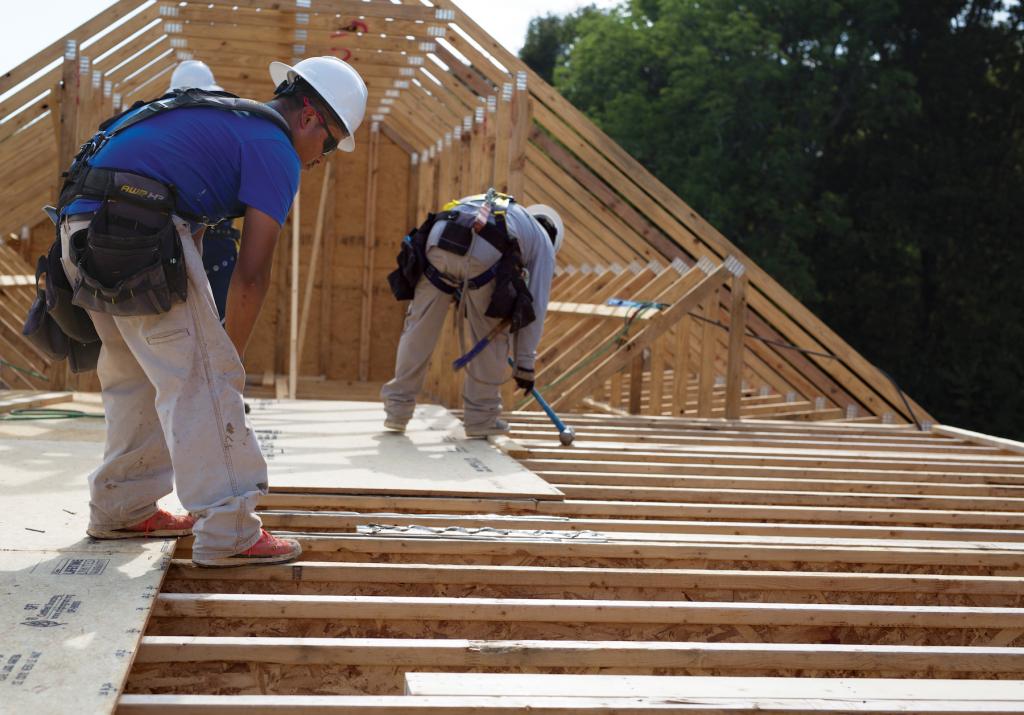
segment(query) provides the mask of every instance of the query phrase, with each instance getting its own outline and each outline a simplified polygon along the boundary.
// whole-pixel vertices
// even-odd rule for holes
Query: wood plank
[[[243,661],[299,663],[322,662],[340,665],[519,668],[564,668],[567,662],[576,667],[694,669],[774,670],[793,669],[829,671],[913,673],[927,671],[967,673],[1012,673],[1024,670],[1024,648],[984,647],[740,643],[710,643],[655,641],[582,641],[429,639],[145,636],[137,658],[139,663],[198,661]]]
[[[1024,577],[828,572],[704,569],[615,568],[499,565],[472,564],[360,563],[303,561],[288,565],[257,566],[229,571],[214,571],[197,567],[189,560],[177,559],[171,563],[170,578],[183,581],[270,582],[299,584],[296,593],[302,593],[301,584],[329,583],[362,586],[367,584],[494,585],[547,588],[555,582],[560,589],[657,589],[693,597],[693,591],[747,591],[755,593],[770,592],[775,600],[787,598],[787,592],[796,592],[799,599],[812,592],[875,594],[881,601],[891,594],[963,594],[1013,597],[1020,594]]]
[[[472,715],[476,713],[516,713],[526,711],[551,715],[578,713],[626,714],[651,712],[668,713],[725,713],[795,712],[790,700],[732,699],[725,701],[694,699],[684,705],[674,698],[645,697],[639,698],[592,697],[420,696],[240,696],[241,702],[237,706],[223,696],[140,696],[130,696],[131,709],[125,712],[240,712],[243,706],[246,713],[310,712],[379,713],[429,713],[443,712],[449,715]],[[882,700],[847,706],[833,706],[831,702],[802,700],[798,712],[882,712],[877,708],[885,708],[885,712],[914,712],[925,715],[940,715],[944,713],[1016,713],[1017,701],[992,701],[973,706],[964,701],[937,704],[933,701]]]
[[[365,210],[362,293],[359,344],[358,378],[362,381],[369,379],[371,346],[371,325],[373,310],[373,288],[374,274],[373,267],[375,258],[377,238],[376,233],[376,203],[380,132],[378,124],[375,122],[371,125],[368,169],[367,174]]]
[[[268,460],[271,490],[325,493],[443,494],[469,496],[528,496],[540,499],[560,498],[560,493],[482,440],[465,440],[460,423],[443,408],[429,405],[419,407],[405,434],[383,434],[384,411],[380,403],[309,401],[279,402],[258,401],[252,404],[251,422]]]
[[[995,629],[1024,627],[1024,608],[948,606],[883,605],[856,605],[825,603],[773,603],[693,601],[649,601],[537,598],[479,598],[465,597],[274,595],[241,593],[161,593],[157,598],[153,613],[155,618],[262,619],[296,619],[426,621],[462,622],[469,621],[516,623],[703,624],[761,626],[801,626],[809,624],[831,628],[884,628]]]
[[[949,705],[956,703],[961,707],[971,704],[976,707],[992,701],[1017,704],[1024,709],[1024,681],[997,681],[967,684],[962,680],[938,679],[717,677],[695,676],[666,676],[482,673],[440,673],[415,672],[406,674],[407,695],[577,697],[667,697],[683,699],[689,704],[724,705],[769,701],[769,710],[777,703],[814,710],[842,707],[836,701],[857,702],[880,709],[879,701],[887,701],[885,706],[905,711],[913,707],[935,705],[937,700]]]
[[[746,328],[746,279],[744,275],[734,276],[730,288],[731,301],[728,349],[727,354],[725,419],[740,419],[742,370],[744,362],[744,336]]]
[[[882,712],[907,711],[925,715],[939,715],[943,713],[1018,713],[1018,700],[995,701],[979,704],[961,701],[940,703],[933,701],[881,701],[850,705],[803,700],[796,704],[787,699],[730,699],[726,702],[691,700],[684,704],[677,698],[643,697],[638,698],[606,697],[430,696],[278,696],[256,695],[221,696],[199,695],[124,695],[117,712],[127,715],[147,715],[155,713],[245,713],[249,715],[261,715],[273,713],[373,713],[377,715],[399,715],[442,712],[448,715],[474,715],[478,713],[509,715],[528,711],[540,715],[565,715],[592,713],[626,715],[651,712],[687,714],[785,712]]]
[[[44,392],[32,390],[0,390],[0,413],[7,412],[16,409],[25,409],[43,407],[60,403],[71,402],[73,393],[67,392]]]
[[[943,425],[932,426],[932,432],[937,434],[966,440],[975,443],[1018,454],[1024,454],[1024,443],[1018,441],[995,437],[972,431]]]
[[[741,521],[715,521],[648,519],[615,519],[611,518],[488,514],[388,514],[386,518],[371,511],[364,513],[340,513],[328,511],[290,512],[281,510],[260,512],[268,525],[306,531],[314,530],[351,531],[358,527],[382,523],[426,526],[439,525],[509,529],[617,532],[638,532],[702,534],[817,536],[830,538],[932,540],[990,542],[995,541],[1024,542],[1024,531],[1014,529],[958,528],[903,526],[883,526],[831,523],[784,523]],[[500,506],[507,508],[511,501]]]
[[[669,539],[660,539],[653,533],[626,539],[621,531],[611,535],[593,535],[568,531],[559,535],[499,534],[487,539],[452,535],[443,528],[413,530],[416,536],[409,536],[407,528],[379,525],[369,530],[372,535],[310,534],[293,534],[308,552],[322,558],[350,558],[354,554],[404,554],[403,558],[443,554],[472,559],[483,558],[588,559],[673,560],[680,567],[713,561],[723,563],[764,563],[852,564],[861,569],[877,564],[984,569],[1020,570],[1024,565],[1024,556],[1018,544],[1001,542],[971,544],[925,542],[897,545],[887,543],[864,544],[846,540],[801,540],[790,538],[736,537],[731,540],[727,535],[688,537],[684,534],[672,534]],[[186,539],[180,544],[186,550],[191,542]]]
[[[761,521],[821,524],[876,524],[944,528],[1018,528],[1021,520],[1014,513],[974,511],[899,509],[870,509],[847,507],[800,506],[796,507],[732,504],[687,504],[650,502],[566,500],[557,502],[504,499],[457,499],[395,496],[304,494],[272,493],[261,498],[259,503],[262,508],[280,509],[406,510],[435,512],[470,513],[480,511],[582,518],[632,518],[677,520],[686,519],[736,521]]]

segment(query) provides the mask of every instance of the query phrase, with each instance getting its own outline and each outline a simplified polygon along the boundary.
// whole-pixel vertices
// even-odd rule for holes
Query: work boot
[[[87,528],[88,535],[98,539],[121,539],[151,537],[159,538],[187,536],[191,534],[195,519],[190,515],[178,516],[160,508],[155,514],[136,525],[120,529],[107,530]]]
[[[511,430],[508,422],[499,418],[489,425],[475,426],[465,426],[465,432],[467,437],[472,438],[478,438],[506,434]]]
[[[402,420],[395,418],[387,417],[384,422],[384,427],[388,430],[401,433],[405,432],[407,424],[407,420]]]
[[[248,565],[257,565],[281,563],[292,561],[302,554],[302,549],[298,541],[294,539],[276,537],[261,528],[261,537],[252,547],[240,553],[225,557],[202,559],[192,558],[193,563],[201,567],[234,567]]]

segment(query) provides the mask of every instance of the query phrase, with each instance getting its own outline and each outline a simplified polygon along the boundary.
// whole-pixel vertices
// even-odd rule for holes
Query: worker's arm
[[[516,227],[520,232],[519,236],[520,244],[523,250],[525,266],[529,273],[529,287],[533,300],[533,307],[536,317],[535,321],[520,330],[517,336],[515,362],[517,368],[533,370],[536,357],[536,350],[541,338],[548,305],[555,264],[555,256],[551,242],[546,232],[533,222],[519,222]]]
[[[240,359],[244,358],[244,352],[269,289],[273,256],[281,225],[267,214],[249,206],[246,211],[239,253],[227,296],[225,328],[238,353]]]

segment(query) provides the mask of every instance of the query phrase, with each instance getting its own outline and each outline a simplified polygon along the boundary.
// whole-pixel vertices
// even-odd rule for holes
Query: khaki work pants
[[[103,463],[90,475],[90,527],[104,531],[132,526],[154,514],[158,500],[176,488],[179,501],[195,518],[193,555],[197,558],[218,558],[245,551],[260,538],[261,521],[254,512],[260,495],[268,490],[267,466],[254,432],[246,422],[241,392],[244,385],[244,370],[234,347],[220,323],[200,253],[185,221],[175,218],[183,248],[188,277],[188,298],[161,315],[124,317],[90,311],[102,344],[97,370],[108,425]],[[71,217],[60,224],[65,252],[70,235],[87,227],[88,221]],[[74,286],[78,269],[65,262],[69,280]]]
[[[436,288],[426,277],[422,277],[416,287],[415,294],[408,308],[398,348],[394,378],[383,386],[381,393],[389,419],[404,422],[410,419],[414,411],[416,397],[423,385],[431,356],[443,328],[445,319],[452,297]],[[468,429],[493,426],[502,409],[500,386],[508,376],[509,334],[504,330],[466,367],[463,387],[464,423]],[[464,291],[463,305],[467,308],[468,339],[472,347],[501,321],[484,316],[494,289],[493,281],[478,289]],[[479,275],[491,266],[472,255],[460,256],[431,245],[427,250],[428,261],[441,272],[458,281]]]

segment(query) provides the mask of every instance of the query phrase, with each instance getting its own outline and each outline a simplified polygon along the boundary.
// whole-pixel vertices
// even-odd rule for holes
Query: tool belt
[[[411,300],[415,293],[415,288],[423,274],[427,265],[425,253],[426,240],[435,220],[435,214],[429,213],[427,218],[421,226],[410,230],[403,240],[396,261],[398,267],[387,276],[389,286],[396,299],[400,301]]]
[[[73,303],[85,309],[121,316],[153,315],[168,312],[176,302],[184,301],[187,296],[187,277],[180,237],[170,214],[128,202],[107,199],[94,215],[87,229],[72,235],[69,244],[69,257],[78,268],[79,278],[74,288]]]
[[[95,370],[102,344],[86,311],[72,304],[72,289],[61,264],[61,244],[59,239],[52,244],[48,256],[39,256],[36,272],[36,296],[29,311],[22,330],[23,335],[46,356],[54,360],[68,359],[71,372],[78,373]],[[40,287],[40,277],[45,274],[45,288]]]

